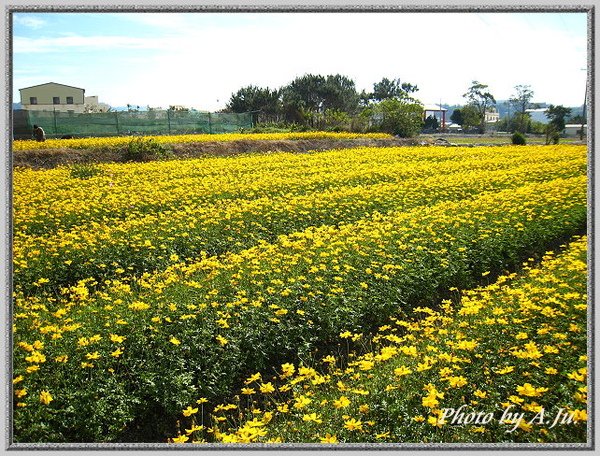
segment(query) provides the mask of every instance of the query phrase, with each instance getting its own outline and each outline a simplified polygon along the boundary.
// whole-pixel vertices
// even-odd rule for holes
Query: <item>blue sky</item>
[[[87,95],[98,95],[101,101],[117,107],[129,104],[157,107],[179,104],[203,110],[216,110],[224,107],[232,93],[247,85],[277,88],[304,74],[342,74],[354,79],[358,90],[371,90],[374,83],[386,76],[415,84],[421,89],[415,94],[423,103],[464,103],[463,95],[474,79],[484,83],[498,100],[512,96],[516,84],[529,84],[535,93],[535,101],[574,106],[583,104],[587,62],[587,19],[585,13],[298,13],[182,13],[83,13],[13,13],[13,100],[20,101],[18,89],[51,81],[84,88]]]

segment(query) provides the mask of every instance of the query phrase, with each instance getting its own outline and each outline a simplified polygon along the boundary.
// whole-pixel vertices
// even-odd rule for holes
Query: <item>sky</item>
[[[515,85],[529,85],[534,92],[534,101],[573,106],[583,105],[587,73],[587,18],[585,13],[543,12],[487,12],[417,13],[405,12],[331,13],[203,12],[189,13],[178,11],[158,13],[84,12],[13,13],[13,60],[12,64],[13,102],[21,101],[18,89],[48,82],[55,82],[85,89],[86,96],[98,95],[99,101],[114,106],[136,105],[167,108],[176,105],[211,111],[222,109],[236,90],[251,85],[277,89],[305,74],[341,74],[354,80],[357,90],[371,91],[375,83],[386,77],[418,85],[415,96],[424,103],[465,104],[463,96],[474,80],[483,83],[497,100],[505,100],[515,94]]]

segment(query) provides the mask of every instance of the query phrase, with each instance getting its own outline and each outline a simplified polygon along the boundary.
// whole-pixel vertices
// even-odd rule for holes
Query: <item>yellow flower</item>
[[[430,416],[427,418],[427,422],[431,425],[437,427],[442,427],[444,422],[438,417],[434,416]]]
[[[115,357],[116,358],[120,356],[123,352],[123,351],[120,347],[115,350],[116,351],[111,352],[111,356]]]
[[[269,383],[264,383],[260,385],[260,390],[261,392],[266,394],[271,393],[275,391],[275,389],[271,382],[267,382]]]
[[[39,401],[47,406],[52,400],[53,402],[53,398],[49,392],[45,390],[44,390],[40,392]]]
[[[313,421],[317,423],[318,424],[322,423],[322,421],[316,413],[313,413],[309,414],[304,414],[302,419],[306,422]]]
[[[281,413],[288,413],[289,411],[289,409],[288,404],[281,404],[277,406],[277,411],[279,411]]]
[[[517,387],[517,392],[522,395],[525,396],[535,397],[540,395],[548,390],[548,388],[542,388],[544,387],[537,388],[533,387],[530,383],[525,383],[524,385],[520,386]]]
[[[344,428],[345,428],[351,431],[358,430],[362,430],[362,422],[353,418],[344,422]]]
[[[188,408],[184,410],[183,411],[183,415],[186,417],[188,417],[198,412],[198,408],[193,408],[190,406],[188,406]]]
[[[401,367],[394,369],[394,373],[395,375],[400,377],[401,376],[407,375],[413,372],[407,367],[403,365]]]
[[[461,376],[452,376],[454,377],[449,377],[445,379],[449,382],[449,386],[456,388],[463,386],[467,384],[467,379]]]
[[[14,391],[15,394],[17,398],[20,398],[25,396],[26,394],[27,396],[27,389],[25,388],[21,388],[23,389],[18,389]]]
[[[261,379],[261,374],[260,372],[253,375],[246,380],[245,383],[247,385],[260,379]]]
[[[321,437],[320,440],[321,443],[338,443],[337,437],[328,433],[324,436],[326,437]]]
[[[301,397],[296,398],[296,402],[294,404],[294,408],[299,409],[303,408],[311,402],[313,401],[309,398],[302,395]]]
[[[286,364],[282,364],[281,369],[282,367],[282,374],[279,376],[282,378],[286,378],[294,374],[295,370],[295,368],[293,364],[289,363],[284,363]]]
[[[86,358],[89,360],[93,360],[98,359],[100,358],[100,354],[97,352],[93,352],[95,353],[88,353],[86,354]]]
[[[180,435],[177,437],[172,439],[172,443],[184,443],[188,441],[189,439],[190,438],[186,435]]]
[[[250,395],[255,394],[256,391],[252,388],[249,388],[245,387],[241,389],[241,393],[244,395]]]
[[[333,404],[336,409],[343,408],[344,408],[350,405],[350,401],[346,396],[341,396],[338,400],[334,400],[333,403]]]
[[[573,421],[577,422],[580,421],[587,421],[587,413],[586,409],[577,409],[570,412],[572,413]]]
[[[228,342],[228,340],[224,337],[220,335],[217,335],[216,338],[217,342],[222,346],[226,345]]]
[[[113,342],[118,343],[122,343],[125,339],[126,341],[126,337],[113,334],[110,334],[110,340]]]
[[[568,378],[581,382],[583,382],[586,378],[586,372],[574,371],[567,375]]]
[[[172,344],[176,345],[180,345],[181,343],[182,342],[178,339],[174,337],[170,337],[172,338],[169,340]]]

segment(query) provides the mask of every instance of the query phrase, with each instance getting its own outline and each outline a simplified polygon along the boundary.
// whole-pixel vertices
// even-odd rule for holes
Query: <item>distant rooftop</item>
[[[424,110],[427,111],[447,111],[447,109],[440,106],[441,105],[435,104],[426,104],[428,105],[424,105]]]

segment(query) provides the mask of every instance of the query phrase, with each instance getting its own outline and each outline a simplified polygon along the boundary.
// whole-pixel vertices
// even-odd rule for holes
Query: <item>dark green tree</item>
[[[471,105],[467,105],[460,109],[462,118],[461,126],[465,130],[480,126],[480,118],[479,113],[475,106]]]
[[[347,77],[338,74],[326,76],[307,74],[296,79],[282,89],[282,100],[283,108],[287,121],[292,122],[314,125],[319,115],[323,115],[326,110],[333,110],[354,114],[358,109],[360,96],[356,91],[354,81]]]
[[[421,130],[423,126],[423,121],[422,117],[423,111],[423,107],[420,103],[407,101],[394,98],[390,98],[371,105],[365,109],[361,115],[369,119],[372,125],[372,129],[402,137],[411,137],[417,135]]]
[[[418,91],[418,86],[408,83],[402,83],[400,79],[393,79],[383,78],[381,81],[373,85],[373,92],[370,96],[371,99],[377,101],[394,98],[401,99],[407,99],[411,98],[410,94]]]
[[[275,121],[281,110],[280,90],[272,90],[268,88],[262,88],[251,85],[240,89],[236,93],[232,94],[230,99],[226,106],[225,112],[257,112],[259,121]]]
[[[546,127],[546,142],[547,144],[551,143],[558,144],[560,135],[565,128],[565,117],[571,113],[571,109],[560,105],[554,105],[550,104],[545,111],[549,121]]]
[[[554,126],[556,130],[560,133],[565,129],[565,117],[571,113],[571,109],[565,107],[561,105],[549,105],[545,112],[547,117],[549,118],[549,123]]]
[[[452,113],[450,117],[451,122],[455,123],[462,126],[464,120],[462,111],[459,107],[459,109],[455,109]]]
[[[534,93],[529,85],[516,85],[514,88],[516,92],[509,100],[509,101],[515,112],[515,130],[521,133],[525,133],[528,127],[530,116],[526,111],[528,109],[533,106],[531,102],[533,98]]]
[[[478,125],[481,132],[485,132],[485,114],[488,109],[496,103],[495,99],[491,93],[486,90],[488,86],[477,81],[472,81],[472,85],[463,96],[468,102],[468,106],[472,106],[476,110],[479,121]]]
[[[427,131],[436,131],[439,127],[439,123],[436,117],[431,115],[426,118],[424,122],[423,129]]]

